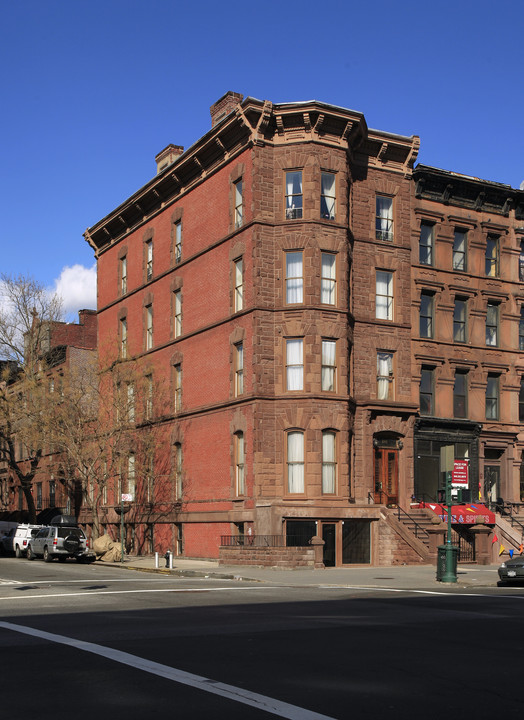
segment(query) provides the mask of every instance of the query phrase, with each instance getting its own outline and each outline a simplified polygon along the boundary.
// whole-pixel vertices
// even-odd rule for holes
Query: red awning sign
[[[479,522],[483,522],[487,524],[495,524],[495,514],[488,509],[484,504],[477,503],[466,505],[451,505],[451,520],[452,524],[476,524]],[[446,505],[437,503],[420,503],[419,507],[425,507],[430,509],[438,515],[442,521],[447,522],[448,513]]]

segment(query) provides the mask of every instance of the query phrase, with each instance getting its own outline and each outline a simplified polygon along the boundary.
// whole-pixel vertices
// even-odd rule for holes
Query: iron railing
[[[427,530],[421,525],[408,513],[399,506],[398,506],[397,510],[397,514],[399,522],[403,522],[405,524],[408,522],[414,526],[414,531],[415,537],[420,538],[429,539],[429,534]]]
[[[255,535],[240,534],[236,535],[222,535],[220,539],[220,543],[222,547],[255,547],[259,548],[280,547],[294,547],[308,545],[304,541],[303,536],[263,535]]]

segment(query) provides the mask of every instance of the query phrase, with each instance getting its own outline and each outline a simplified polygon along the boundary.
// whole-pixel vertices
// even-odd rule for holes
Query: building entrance
[[[374,453],[374,501],[379,504],[394,505],[398,505],[398,450],[389,448],[376,447]]]

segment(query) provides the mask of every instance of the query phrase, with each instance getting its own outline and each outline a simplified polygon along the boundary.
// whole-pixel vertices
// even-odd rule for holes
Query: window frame
[[[321,391],[324,392],[337,393],[337,340],[330,338],[321,338]],[[324,352],[328,345],[333,347],[333,352],[331,353]],[[330,376],[331,383],[327,380]],[[333,363],[329,363],[331,359]]]
[[[233,199],[234,221],[234,228],[239,229],[243,224],[243,180],[244,179],[240,178],[233,183]]]
[[[375,319],[382,320],[393,321],[394,317],[394,275],[392,271],[376,270],[375,295]],[[379,288],[379,275],[384,276],[387,287],[387,294],[378,293]],[[381,316],[378,309],[382,306],[379,302],[379,298],[386,298],[386,303],[385,307],[386,311],[385,316]]]
[[[284,195],[285,201],[284,205],[285,209],[285,217],[286,221],[292,220],[303,219],[303,170],[285,170],[285,176]],[[300,193],[293,192],[295,188],[295,180],[290,181],[291,175],[295,175],[299,176]],[[294,201],[295,198],[299,199],[300,204],[296,208]]]
[[[321,287],[320,302],[325,305],[336,306],[337,302],[337,254],[332,252],[321,251]],[[327,266],[323,261],[328,259],[332,260],[331,265]],[[330,274],[325,274],[325,267],[329,267]]]
[[[377,370],[377,399],[381,401],[391,401],[395,399],[394,368],[394,352],[386,350],[377,350],[377,362],[376,366]],[[387,374],[383,374],[381,364],[383,363],[387,363]],[[381,382],[387,390],[387,396],[383,397],[383,393],[381,390]],[[384,384],[387,380],[387,385]]]
[[[321,219],[326,220],[335,221],[336,217],[336,173],[329,171],[321,171],[320,206],[320,215]],[[332,180],[331,187],[327,188],[325,186],[324,180],[329,178]],[[327,193],[332,189],[332,195]]]
[[[435,416],[435,368],[428,366],[422,366],[419,389],[419,400],[420,416]],[[428,407],[428,411],[423,411],[423,407],[422,398],[423,396],[428,398],[428,402],[423,404]],[[428,379],[429,387],[424,387],[424,379]]]
[[[322,456],[321,479],[321,489],[322,495],[337,495],[338,468],[337,459],[337,432],[331,429],[326,429],[322,431]],[[330,438],[331,443],[330,452],[326,453],[326,446],[325,439]],[[333,489],[326,489],[331,486]],[[326,459],[327,456],[332,459]]]
[[[286,392],[304,392],[304,338],[300,337],[294,337],[292,338],[285,338],[285,355],[286,363],[285,367],[286,373]],[[300,362],[289,362],[294,359],[291,356],[291,349],[293,346],[300,348],[299,357]],[[296,380],[301,387],[289,387],[295,384],[293,380],[295,372],[296,373]]]
[[[519,327],[519,350],[524,350],[524,303],[523,303],[520,310]]]
[[[485,395],[485,416],[486,420],[499,420],[500,406],[500,375],[493,373],[488,373]]]
[[[120,358],[125,360],[128,356],[128,335],[127,320],[127,316],[120,318],[119,323],[120,350]]]
[[[233,302],[234,308],[234,312],[241,312],[244,308],[244,268],[243,257],[241,256],[233,261],[233,280],[234,290],[233,288],[234,298]]]
[[[285,252],[285,305],[300,305],[304,303],[304,250],[290,250]],[[300,257],[300,275],[288,275],[290,269],[292,256]],[[291,299],[295,293],[300,299],[295,300]],[[298,265],[298,260],[293,263]],[[294,282],[297,287],[292,287]]]
[[[469,374],[467,370],[460,369],[456,369],[454,374],[453,397],[453,417],[456,418],[463,419],[468,417],[468,386]],[[462,378],[463,387],[457,388],[457,383],[459,378]],[[463,392],[458,392],[459,389],[462,389]],[[463,406],[463,410],[459,409]]]
[[[377,193],[375,200],[375,239],[382,242],[394,242],[394,197]],[[389,208],[384,208],[380,207],[380,201],[389,201]],[[386,226],[385,231],[382,226],[385,222]],[[387,209],[387,214],[381,211]]]
[[[174,227],[173,232],[173,250],[174,264],[177,265],[182,262],[182,244],[183,240],[182,233],[182,220],[178,219],[173,223]]]
[[[174,412],[177,413],[182,410],[182,363],[181,362],[173,364],[173,379],[174,377],[173,388]]]
[[[467,331],[468,311],[468,302],[467,298],[458,297],[456,296],[454,300],[453,321],[453,342],[462,344],[467,343],[468,337]],[[460,313],[460,306],[462,306],[462,313]],[[458,317],[463,314],[462,318]]]
[[[183,493],[183,459],[182,442],[175,442],[173,446],[174,483],[175,498],[178,502],[182,499]]]
[[[435,293],[427,290],[421,290],[420,296],[419,315],[419,337],[427,339],[434,339],[435,307]]]
[[[234,374],[235,372],[234,382],[235,398],[244,394],[244,353],[243,342],[239,342],[234,345]]]
[[[154,346],[153,327],[153,308],[152,303],[150,303],[144,307],[145,313],[145,350],[147,351],[152,350]]]
[[[182,314],[182,293],[181,289],[178,289],[173,292],[173,318],[174,322],[173,325],[173,334],[175,339],[180,337],[183,333],[182,326],[183,319]]]
[[[488,233],[486,241],[485,258],[485,277],[500,277],[500,236],[492,233]]]
[[[430,266],[434,266],[435,224],[431,222],[423,220],[421,221],[419,239],[419,264]]]
[[[242,497],[246,495],[245,457],[245,439],[243,431],[238,431],[234,433],[234,456],[235,478],[235,493],[236,497]]]
[[[285,432],[286,438],[286,494],[293,495],[305,495],[305,432],[300,429],[291,429]],[[301,439],[300,445],[292,449],[291,438],[295,438],[298,440],[299,436]],[[296,483],[299,489],[295,489]],[[294,472],[298,469],[298,473]],[[297,477],[293,477],[296,473]]]
[[[127,282],[127,255],[125,255],[120,258],[119,262],[120,282],[120,293],[122,296],[127,294],[128,283]]]
[[[456,272],[467,272],[468,231],[459,227],[454,227],[454,236],[452,252],[452,269]],[[458,249],[461,238],[463,242],[463,249]]]
[[[500,321],[500,304],[489,300],[486,307],[486,320],[485,324],[486,342],[486,347],[499,347]],[[489,313],[491,309],[493,312]]]
[[[152,238],[145,241],[145,278],[146,282],[152,281],[153,275],[153,242]]]

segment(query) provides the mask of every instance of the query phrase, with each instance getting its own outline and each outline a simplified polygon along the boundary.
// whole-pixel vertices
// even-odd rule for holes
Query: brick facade
[[[156,383],[168,387],[170,408],[155,420],[166,426],[164,453],[173,458],[175,443],[182,451],[182,498],[173,495],[175,468],[157,481],[154,516],[154,548],[164,552],[167,544],[189,556],[218,557],[220,536],[251,531],[258,535],[314,533],[324,538],[327,564],[419,562],[420,558],[382,521],[378,508],[385,503],[408,507],[416,488],[415,440],[420,419],[419,384],[425,356],[439,363],[437,415],[450,418],[450,374],[439,370],[452,365],[450,297],[455,281],[449,271],[416,267],[421,217],[438,218],[436,262],[445,265],[455,216],[444,198],[417,192],[413,172],[420,139],[368,130],[363,114],[317,102],[275,105],[229,93],[212,107],[213,129],[182,155],[172,155],[168,166],[116,210],[85,232],[98,260],[98,310],[100,361],[108,366],[118,360],[125,331],[126,352],[154,374]],[[504,302],[503,322],[518,343],[518,276],[510,291],[498,281],[487,291],[484,280],[468,281],[483,298],[485,291]],[[429,345],[418,338],[420,287],[438,293],[438,337]],[[516,497],[520,458],[514,422],[485,429],[495,445],[502,443],[513,467],[508,489]],[[501,405],[504,418],[517,413],[517,352],[488,366],[507,363]],[[502,269],[513,273],[519,247],[514,232],[515,209],[503,221]],[[392,233],[386,242],[377,230],[377,196],[391,200]],[[392,295],[391,317],[381,317],[377,309],[379,279],[387,278]],[[387,399],[377,379],[378,356],[391,358]],[[485,239],[481,230],[493,214],[483,210],[474,221],[479,257]],[[132,512],[136,538],[145,531],[146,513],[137,505]],[[483,402],[482,377],[470,389]],[[513,206],[522,202],[522,193],[511,190]],[[243,360],[239,392],[239,356]]]

